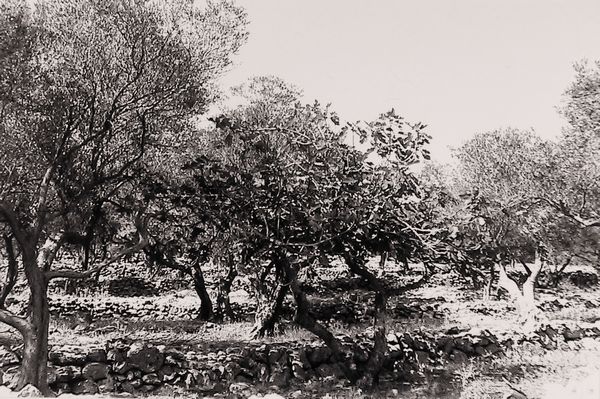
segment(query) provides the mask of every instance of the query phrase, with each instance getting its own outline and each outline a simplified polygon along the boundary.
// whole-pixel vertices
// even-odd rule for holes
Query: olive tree
[[[244,41],[246,20],[243,11],[227,2],[209,2],[203,9],[185,0],[169,2],[75,0],[26,2],[13,0],[0,4],[0,217],[9,267],[8,289],[15,274],[24,273],[30,292],[28,313],[20,317],[2,305],[0,320],[18,330],[24,341],[23,359],[17,389],[31,383],[47,395],[47,351],[49,316],[47,290],[49,280],[57,278],[86,278],[128,254],[142,249],[148,242],[145,225],[145,197],[135,182],[142,165],[158,146],[168,144],[179,130],[187,128],[215,95],[210,83],[230,62],[230,57]],[[128,231],[133,243],[112,253],[101,262],[87,265],[87,271],[75,266],[54,270],[53,261],[64,246],[80,244],[95,212],[118,208],[121,200],[137,204],[129,216]]]

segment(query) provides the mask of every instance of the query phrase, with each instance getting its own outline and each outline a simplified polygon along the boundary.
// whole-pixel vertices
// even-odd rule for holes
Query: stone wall
[[[210,394],[236,389],[241,385],[265,384],[283,387],[312,380],[335,380],[343,378],[340,364],[335,362],[329,349],[319,344],[275,343],[271,344],[245,343],[221,344],[213,343],[205,347],[171,347],[119,340],[108,342],[102,347],[85,347],[67,346],[52,349],[49,354],[51,387],[58,393],[68,392],[77,394],[117,392],[144,393],[157,391],[170,392],[181,390]],[[437,337],[422,332],[395,334],[387,334],[389,353],[383,378],[405,381],[419,369],[442,367],[448,362],[462,362],[481,356],[493,356],[501,354],[506,347],[520,343],[514,339],[500,339],[486,331],[461,332],[453,328],[445,334]],[[551,349],[566,342],[572,343],[587,337],[600,338],[599,328],[575,329],[547,326],[523,340]],[[9,386],[15,383],[19,355],[5,348],[0,351],[0,366],[2,370],[2,383]],[[353,348],[354,362],[360,367],[367,359],[369,344],[358,344],[348,337],[341,337],[342,341]],[[357,342],[371,342],[366,335],[357,338]]]
[[[50,310],[53,315],[61,317],[75,316],[85,314],[89,315],[89,320],[112,319],[116,317],[126,318],[130,320],[178,320],[195,319],[199,312],[200,302],[195,295],[192,301],[184,304],[176,301],[162,301],[148,298],[125,299],[110,297],[103,297],[99,298],[90,296],[85,297],[70,295],[50,296]],[[362,322],[369,322],[374,316],[374,311],[370,305],[371,301],[350,301],[342,303],[332,300],[314,302],[311,311],[317,320],[328,321],[335,320],[350,324]],[[390,315],[397,318],[421,318],[426,315],[435,318],[444,318],[440,303],[419,303],[419,301],[413,301],[408,303],[399,303],[389,309]],[[235,314],[249,320],[253,318],[255,307],[254,302],[232,302],[231,306]],[[293,306],[285,303],[283,313],[284,317],[291,319],[294,312]],[[442,302],[444,298],[436,298],[436,301]]]

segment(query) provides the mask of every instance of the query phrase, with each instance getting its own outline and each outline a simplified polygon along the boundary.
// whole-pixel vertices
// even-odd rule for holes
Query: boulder
[[[17,397],[41,397],[43,396],[40,390],[34,386],[32,385],[27,385],[22,389],[21,389],[17,395]]]
[[[144,344],[133,344],[127,354],[128,362],[134,366],[147,373],[153,373],[158,371],[163,365],[166,357],[155,347],[148,346]]]
[[[55,365],[62,366],[70,366],[68,365],[82,366],[86,364],[86,354],[76,349],[67,349],[63,348],[56,351],[51,351],[48,356],[50,362]]]
[[[88,361],[92,362],[105,363],[107,360],[107,354],[105,350],[103,349],[95,349],[87,353],[86,357]]]
[[[109,366],[106,364],[93,362],[95,363],[90,363],[83,367],[82,371],[82,375],[87,379],[95,381],[107,378],[109,374]]]
[[[76,383],[72,385],[72,389],[71,389],[73,394],[95,394],[99,393],[99,388],[97,384],[93,381],[89,380],[84,380],[82,381],[76,382]]]
[[[69,383],[78,380],[82,378],[81,368],[77,366],[64,366],[55,368],[54,372],[55,376],[55,381],[61,383]]]
[[[580,329],[572,330],[568,328],[566,328],[563,332],[563,336],[566,341],[573,341],[582,339],[584,336],[584,331]]]

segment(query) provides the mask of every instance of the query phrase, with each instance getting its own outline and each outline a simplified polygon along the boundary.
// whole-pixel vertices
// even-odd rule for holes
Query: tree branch
[[[13,235],[19,244],[22,248],[27,246],[27,235],[25,230],[19,221],[14,211],[10,205],[6,203],[0,203],[0,216],[3,216],[0,220],[6,222],[9,226]]]
[[[19,317],[8,311],[4,309],[0,309],[0,322],[4,323],[16,329],[23,335],[24,335],[29,331],[31,327],[27,320],[23,318]]]
[[[18,271],[17,265],[18,266],[14,249],[12,242],[12,237],[5,235],[4,237],[5,245],[7,253],[8,260],[6,280],[6,284],[2,286],[0,293],[0,309],[5,309],[5,302],[8,296],[16,284]]]
[[[139,242],[122,250],[104,262],[99,264],[94,267],[83,272],[67,269],[51,271],[47,271],[45,275],[48,281],[55,278],[62,278],[83,279],[87,278],[96,273],[101,272],[104,268],[113,263],[130,254],[135,253],[143,249],[148,245],[149,241],[146,229],[146,223],[139,216],[136,224],[139,237]]]

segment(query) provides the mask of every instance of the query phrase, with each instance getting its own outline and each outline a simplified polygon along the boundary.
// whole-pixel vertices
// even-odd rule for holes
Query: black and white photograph
[[[68,399],[217,399],[600,399],[600,1],[583,0],[0,0],[0,398],[45,397]]]

